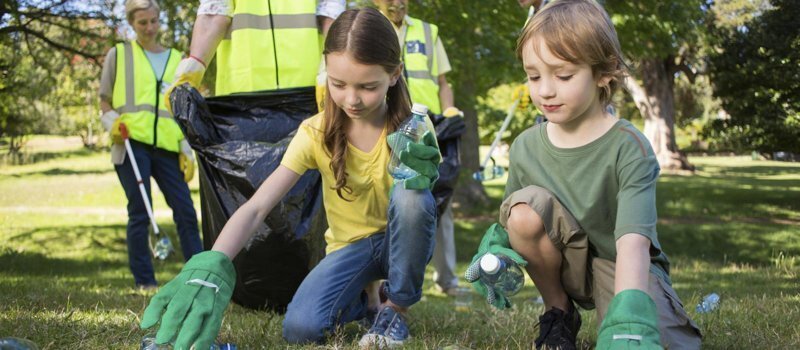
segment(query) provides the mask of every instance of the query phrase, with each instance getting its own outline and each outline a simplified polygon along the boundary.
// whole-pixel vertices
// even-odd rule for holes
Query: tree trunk
[[[481,183],[472,178],[472,174],[478,170],[480,165],[478,123],[477,112],[475,108],[476,102],[476,96],[474,80],[469,79],[466,84],[461,84],[456,92],[460,98],[456,102],[463,107],[466,129],[464,133],[461,137],[460,149],[461,173],[459,184],[455,190],[454,196],[454,200],[459,203],[487,203],[489,199]]]
[[[674,129],[674,93],[673,89],[674,79],[668,72],[668,60],[654,58],[650,59],[644,59],[639,63],[644,87],[640,86],[633,78],[625,78],[625,86],[633,98],[645,122],[644,133],[648,139],[654,151],[661,169],[672,170],[693,170],[694,168],[688,161],[685,155],[679,151],[676,143]]]

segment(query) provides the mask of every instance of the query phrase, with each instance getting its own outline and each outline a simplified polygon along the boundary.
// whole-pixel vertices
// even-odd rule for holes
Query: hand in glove
[[[480,259],[487,253],[507,256],[522,267],[526,266],[527,262],[516,252],[511,248],[506,230],[496,222],[487,230],[482,239],[477,252],[474,256],[470,265],[465,273],[465,277],[468,282],[472,283],[473,288],[479,293],[487,298],[488,303],[499,309],[503,309],[511,307],[511,302],[500,293],[496,293],[494,289],[483,284],[480,280]]]
[[[612,300],[607,313],[600,327],[596,349],[644,349],[648,350],[663,349],[660,343],[660,333],[657,325],[658,317],[656,305],[649,295],[640,290],[630,289],[619,292]]]
[[[190,349],[193,344],[195,349],[209,349],[219,332],[224,312],[230,300],[235,284],[235,269],[230,259],[219,251],[205,251],[193,256],[175,278],[164,286],[151,300],[145,311],[140,325],[142,329],[150,328],[160,321],[160,326],[156,336],[156,344],[164,344],[175,340],[175,349]]]
[[[187,83],[193,87],[198,88],[201,82],[206,69],[206,64],[198,58],[193,56],[189,56],[181,61],[176,69],[175,73],[176,79],[164,93],[165,102],[165,106],[168,111],[172,113],[170,98],[172,91],[178,86]]]
[[[115,119],[111,127],[110,131],[110,135],[112,143],[117,144],[123,144],[124,142],[124,138],[123,138],[121,130],[120,131],[121,118],[116,118],[118,119]]]
[[[448,118],[458,116],[462,117],[465,115],[462,111],[455,107],[449,107],[443,111],[442,115],[443,117]]]
[[[519,103],[517,107],[519,109],[523,109],[527,108],[530,102],[529,90],[527,84],[521,84],[512,90],[511,97],[512,101],[519,99]]]
[[[101,124],[103,128],[107,132],[111,130],[115,123],[120,117],[119,113],[112,109],[102,114],[100,118]]]
[[[184,174],[184,179],[186,183],[190,182],[193,177],[195,169],[195,161],[193,151],[185,137],[180,143],[179,164],[180,169]]]
[[[406,189],[420,190],[425,189],[432,189],[435,182],[439,178],[438,167],[441,160],[441,156],[435,136],[432,132],[426,131],[419,143],[414,142],[405,135],[398,132],[391,133],[387,138],[390,147],[399,146],[401,150],[394,150],[395,152],[399,151],[399,158],[401,162],[418,173],[419,175],[403,180],[405,190]]]

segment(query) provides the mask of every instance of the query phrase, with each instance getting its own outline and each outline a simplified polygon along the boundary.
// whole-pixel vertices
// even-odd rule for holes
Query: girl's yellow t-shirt
[[[335,177],[330,166],[331,160],[324,148],[323,137],[323,116],[321,112],[305,121],[300,125],[280,164],[301,175],[308,169],[318,169],[321,174],[322,181],[323,201],[329,227],[325,234],[328,254],[358,240],[386,230],[389,193],[393,180],[387,169],[391,153],[386,140],[386,127],[375,145],[369,152],[365,152],[348,143],[346,159],[347,185],[354,191],[350,194],[341,191],[349,201],[340,198],[334,189]]]

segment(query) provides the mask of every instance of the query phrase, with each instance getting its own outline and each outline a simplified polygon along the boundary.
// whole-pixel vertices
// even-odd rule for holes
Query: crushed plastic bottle
[[[170,254],[173,250],[172,244],[168,237],[164,235],[156,241],[156,243],[153,249],[154,255],[157,259],[161,260],[165,260]]]
[[[0,339],[0,350],[38,350],[39,348],[35,343],[27,339],[20,338],[14,337],[5,337]]]
[[[495,291],[507,297],[515,294],[521,290],[524,282],[524,275],[520,266],[510,258],[504,255],[487,253],[481,258],[480,262],[481,274],[480,278],[484,285],[493,287]]]
[[[405,150],[409,142],[419,143],[425,132],[430,131],[426,122],[428,107],[421,104],[415,103],[412,107],[412,114],[409,118],[399,125],[397,131],[400,135],[394,139],[395,144],[390,145],[392,150],[390,160],[386,168],[394,179],[401,180],[408,179],[418,175],[416,171],[410,168],[401,162],[399,155],[401,151]]]
[[[155,334],[148,334],[142,338],[140,350],[172,350],[173,346],[170,344],[155,344]],[[220,343],[214,342],[208,350],[237,350],[236,345],[231,343]]]
[[[716,293],[712,293],[703,297],[700,303],[696,307],[696,313],[708,313],[712,311],[716,310],[719,305],[720,300],[720,296]]]

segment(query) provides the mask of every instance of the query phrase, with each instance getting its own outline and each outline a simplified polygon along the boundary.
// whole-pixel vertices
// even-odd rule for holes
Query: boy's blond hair
[[[602,7],[593,0],[558,0],[548,4],[526,24],[517,42],[516,54],[521,61],[523,48],[528,41],[533,40],[533,49],[539,54],[540,47],[539,43],[543,42],[552,53],[560,59],[576,64],[586,63],[591,67],[595,79],[602,77],[611,77],[611,81],[600,90],[600,101],[604,106],[610,103],[613,94],[626,75],[627,67],[623,59],[619,42],[616,32],[608,15]]]

